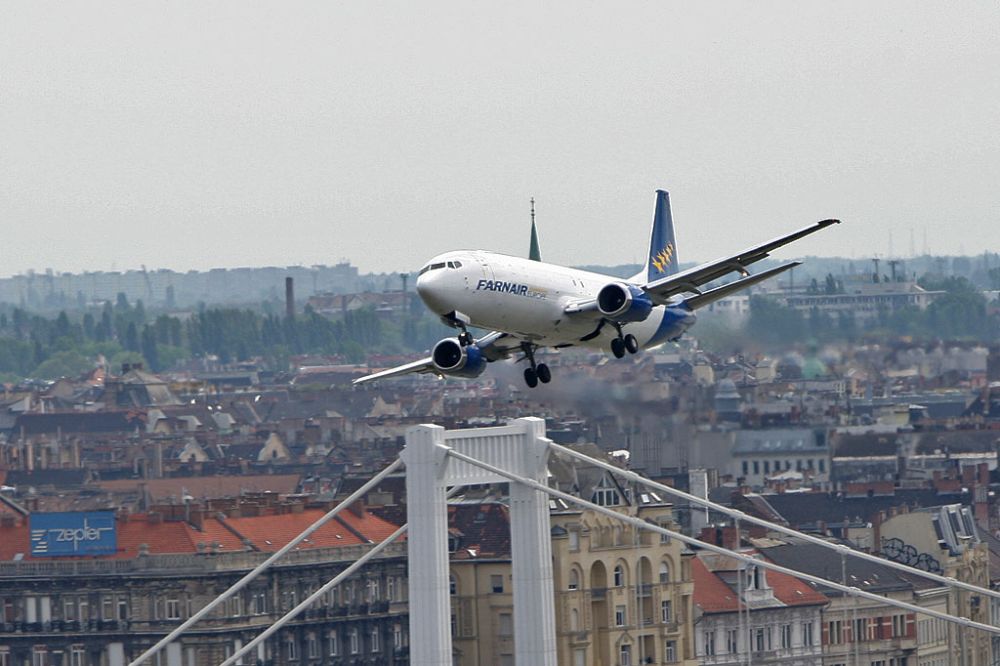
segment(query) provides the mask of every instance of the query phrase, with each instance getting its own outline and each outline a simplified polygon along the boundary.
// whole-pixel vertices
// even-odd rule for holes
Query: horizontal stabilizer
[[[685,298],[684,302],[690,309],[697,309],[715,302],[729,295],[780,274],[801,264],[801,262],[790,262],[790,263],[749,276],[699,294]]]

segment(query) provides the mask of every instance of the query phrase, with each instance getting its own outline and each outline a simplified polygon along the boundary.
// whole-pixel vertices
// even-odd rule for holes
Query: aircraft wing
[[[503,332],[494,331],[474,341],[488,361],[493,361],[508,358],[512,352],[520,347],[520,342]],[[352,384],[357,385],[378,380],[413,373],[424,374],[431,373],[443,378],[444,374],[434,364],[432,356],[371,374],[353,380]]]
[[[352,384],[357,385],[368,382],[400,375],[414,373],[436,373],[436,369],[433,363],[432,356],[388,369],[367,375],[353,380]]]
[[[774,239],[731,256],[718,259],[672,275],[647,283],[642,288],[654,303],[668,305],[672,296],[687,292],[697,295],[703,294],[699,287],[732,272],[740,272],[746,280],[749,275],[746,266],[769,256],[770,252],[785,245],[841,221],[834,219],[827,219],[789,234]],[[741,279],[742,287],[750,285]]]

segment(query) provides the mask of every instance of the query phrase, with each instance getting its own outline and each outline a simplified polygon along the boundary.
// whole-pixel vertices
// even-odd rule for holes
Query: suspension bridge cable
[[[298,544],[346,508],[365,495],[369,490],[403,465],[402,460],[398,458],[363,485],[287,544],[276,552],[204,607],[131,662],[128,666],[138,666],[181,635],[189,628],[238,591],[244,587],[272,565],[277,560],[293,549]]]
[[[834,544],[817,537],[754,516],[738,510],[732,509],[651,480],[631,471],[622,469],[611,464],[572,450],[552,442],[547,442],[548,447],[555,451],[594,465],[624,478],[735,518],[752,523],[789,536],[793,536],[810,543],[858,558],[929,579],[944,585],[956,587],[1000,600],[1000,590],[994,590],[919,569],[881,557],[853,549],[843,544]]]
[[[920,614],[938,618],[961,626],[979,629],[1000,636],[1000,626],[987,625],[961,616],[956,616],[876,594],[854,587],[850,587],[810,574],[797,571],[774,563],[765,559],[760,559],[692,538],[638,518],[631,517],[564,492],[461,453],[448,448],[447,455],[516,482],[622,521],[671,537],[689,545],[804,580],[848,594],[858,596]]]

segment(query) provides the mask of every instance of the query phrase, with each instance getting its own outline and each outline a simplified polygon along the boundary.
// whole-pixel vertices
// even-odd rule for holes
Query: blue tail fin
[[[675,236],[668,192],[661,190],[657,190],[656,203],[645,269],[645,280],[650,282],[679,272],[679,266]]]

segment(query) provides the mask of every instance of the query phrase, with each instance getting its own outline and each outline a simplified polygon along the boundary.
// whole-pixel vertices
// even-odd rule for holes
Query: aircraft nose
[[[429,309],[438,314],[442,314],[450,310],[444,302],[443,286],[439,275],[440,271],[430,271],[418,276],[416,283],[416,290],[421,299]]]

